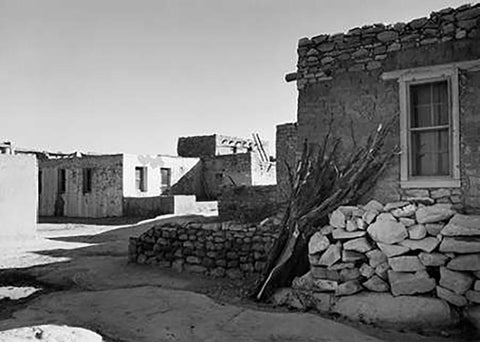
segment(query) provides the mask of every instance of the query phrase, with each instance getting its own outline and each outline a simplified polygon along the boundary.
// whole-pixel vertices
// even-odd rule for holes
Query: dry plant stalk
[[[325,224],[328,217],[328,213],[340,206],[358,201],[376,182],[394,156],[398,155],[398,148],[387,149],[385,145],[386,139],[396,125],[396,115],[385,125],[380,124],[377,130],[370,135],[365,145],[352,150],[346,158],[340,161],[339,154],[341,140],[332,136],[331,127],[315,153],[305,140],[301,157],[294,173],[289,170],[291,189],[287,207],[282,223],[283,228],[271,251],[265,268],[254,290],[254,296],[256,300],[262,300],[268,297],[276,288],[289,285],[295,276],[308,271],[308,256],[307,252],[308,240],[319,224]]]

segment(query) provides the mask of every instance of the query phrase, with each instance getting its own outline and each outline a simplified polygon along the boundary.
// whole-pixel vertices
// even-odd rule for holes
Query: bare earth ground
[[[127,263],[127,246],[129,236],[138,236],[156,223],[171,220],[191,220],[199,217],[163,217],[137,222],[118,219],[39,223],[37,239],[26,241],[0,241],[0,286],[23,286],[40,285],[44,289],[27,298],[15,301],[5,299],[0,301],[0,342],[2,331],[43,324],[68,325],[97,331],[108,341],[126,342],[149,341],[299,341],[343,341],[347,342],[374,341],[453,341],[458,339],[427,336],[411,333],[403,333],[362,325],[357,323],[328,319],[313,313],[298,313],[251,302],[242,296],[247,283],[211,279],[197,275],[177,273],[171,270]]]

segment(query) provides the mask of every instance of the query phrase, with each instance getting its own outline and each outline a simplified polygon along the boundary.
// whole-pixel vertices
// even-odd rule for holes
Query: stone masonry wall
[[[280,195],[285,198],[288,197],[289,192],[288,169],[289,168],[293,171],[296,165],[296,160],[298,145],[298,127],[297,123],[285,123],[287,124],[277,125],[276,130],[276,157],[277,161],[276,165],[277,175],[277,183]]]
[[[154,265],[164,267],[171,267],[178,271],[186,271],[218,277],[226,276],[233,279],[247,277],[257,274],[262,270],[265,264],[268,252],[271,248],[277,235],[277,228],[273,220],[268,220],[260,224],[241,224],[229,222],[186,222],[182,223],[174,222],[156,226],[152,228],[140,236],[130,238],[129,245],[129,261],[141,264]]]
[[[362,292],[390,293],[394,296],[423,295],[436,297],[456,307],[462,308],[475,306],[480,303],[480,216],[469,216],[455,213],[450,204],[435,204],[430,197],[410,197],[408,201],[391,202],[384,205],[374,200],[362,206],[343,206],[331,213],[329,224],[319,229],[309,240],[309,257],[311,269],[308,273],[294,280],[292,288],[323,293],[332,293],[335,297],[347,296]]]
[[[219,217],[223,220],[250,221],[259,221],[279,211],[282,200],[279,196],[276,185],[267,185],[265,186],[244,186],[224,189],[219,199],[218,206]]]
[[[363,143],[368,135],[376,129],[379,124],[399,114],[399,88],[396,80],[384,81],[381,77],[382,73],[388,71],[443,64],[476,59],[480,58],[480,4],[472,6],[468,5],[432,13],[428,18],[415,19],[408,23],[389,25],[378,24],[355,28],[344,34],[326,35],[300,39],[298,49],[298,60],[296,78],[299,91],[298,106],[298,136],[300,140],[307,139],[310,144],[320,143],[330,127],[343,141],[342,151],[349,151],[352,147]],[[460,129],[461,143],[460,147],[462,184],[461,189],[448,189],[452,194],[448,197],[450,202],[464,207],[467,212],[479,211],[480,205],[480,177],[478,171],[480,165],[478,133],[480,129],[478,117],[480,86],[479,71],[460,71]],[[400,171],[398,158],[378,182],[369,196],[385,202],[401,199],[405,192],[399,185]],[[399,128],[396,133],[389,136],[387,146],[399,145]],[[435,189],[422,189],[430,192]]]

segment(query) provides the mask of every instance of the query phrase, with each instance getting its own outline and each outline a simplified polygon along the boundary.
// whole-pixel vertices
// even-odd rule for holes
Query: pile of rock
[[[412,198],[408,201],[395,202],[384,205],[374,200],[363,206],[343,206],[331,213],[329,225],[322,227],[312,237],[309,243],[309,255],[311,270],[303,276],[295,279],[292,288],[320,292],[332,292],[337,296],[351,295],[361,291],[390,292],[395,296],[421,294],[432,294],[456,306],[464,306],[470,303],[480,303],[480,217],[457,214],[449,204],[434,204],[430,198]]]

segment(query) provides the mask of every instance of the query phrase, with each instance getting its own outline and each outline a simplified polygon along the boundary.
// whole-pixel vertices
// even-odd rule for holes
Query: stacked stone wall
[[[410,197],[408,201],[391,202],[384,205],[377,201],[373,200],[363,206],[343,206],[331,213],[329,225],[320,228],[311,238],[309,244],[309,257],[311,268],[309,272],[293,281],[292,288],[315,293],[329,293],[334,297],[348,296],[363,292],[388,293],[394,296],[403,296],[416,295],[438,298],[457,308],[471,307],[480,304],[480,216],[457,214],[450,203],[434,203],[433,199],[426,197]],[[441,190],[433,190],[429,195],[440,195]]]
[[[219,217],[223,220],[234,220],[242,222],[250,222],[259,221],[278,212],[284,203],[282,197],[279,195],[277,185],[267,185],[265,186],[246,186],[230,188],[226,188],[219,197],[218,206]]]
[[[261,272],[265,265],[268,253],[277,237],[278,228],[271,218],[259,224],[241,224],[229,222],[204,222],[168,223],[154,227],[138,237],[131,237],[129,243],[129,262],[166,267],[170,267],[178,271],[185,271],[204,274],[216,277],[227,277],[235,279],[253,276]]]

